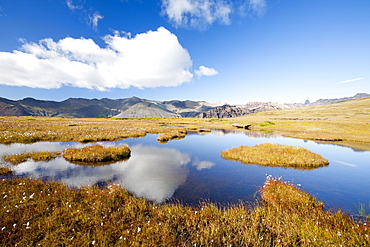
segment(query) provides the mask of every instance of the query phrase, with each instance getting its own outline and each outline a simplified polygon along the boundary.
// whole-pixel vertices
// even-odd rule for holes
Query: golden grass
[[[221,156],[226,159],[231,160],[240,161],[246,164],[256,164],[266,166],[282,167],[286,168],[305,169],[313,169],[324,166],[329,164],[328,160],[319,155],[301,147],[290,146],[275,144],[264,143],[264,144],[257,145],[252,147],[246,146],[242,146],[221,152]]]
[[[205,128],[210,129],[232,129],[236,126],[247,126],[254,131],[262,131],[268,133],[274,132],[289,137],[338,143],[342,145],[370,151],[370,98],[362,99],[321,106],[307,107],[266,112],[246,115],[241,117],[225,119],[207,119],[191,118],[179,119],[175,118],[161,119],[78,119],[35,117],[30,122],[27,117],[6,117],[0,118],[0,143],[30,143],[40,141],[74,141],[85,142],[114,141],[131,137],[142,137],[149,133],[153,134],[166,133],[175,133],[180,129],[192,130]]]
[[[239,124],[245,124],[247,123],[252,125],[251,129],[259,131],[269,131],[281,134],[288,137],[328,142],[336,142],[346,146],[358,146],[362,149],[366,150],[370,150],[370,98],[342,102],[328,105],[288,109],[276,111],[263,112],[254,114],[247,115],[233,119]],[[355,142],[363,143],[360,145],[352,144]],[[274,124],[265,124],[269,122]]]
[[[171,140],[177,140],[185,138],[187,132],[184,128],[183,130],[173,131],[161,134],[157,137],[157,141],[160,143],[166,143]]]
[[[13,173],[13,170],[11,168],[7,167],[0,167],[0,175],[5,176]]]
[[[169,123],[170,119],[155,119],[79,119],[57,118],[37,117],[32,121],[27,121],[27,117],[5,117],[0,120],[0,143],[8,144],[11,143],[30,143],[42,141],[76,141],[84,143],[90,142],[109,141],[114,141],[129,138],[134,138],[143,137],[147,134],[154,134],[170,132],[174,132],[184,128],[163,126],[163,124]]]
[[[55,158],[60,155],[60,152],[28,152],[30,153],[17,154],[4,156],[3,159],[8,162],[13,163],[11,164],[16,165],[26,161],[31,158],[32,159],[37,162],[38,161],[48,161]]]
[[[131,151],[128,146],[110,147],[104,147],[100,145],[92,145],[94,146],[89,146],[81,148],[69,148],[63,151],[63,157],[67,160],[72,161],[85,162],[89,163],[104,162],[116,161],[126,159],[130,157]]]
[[[221,207],[208,203],[203,203],[196,207],[186,207],[179,204],[157,204],[133,196],[118,186],[110,185],[105,189],[99,189],[95,187],[84,187],[79,190],[69,189],[60,183],[16,178],[18,179],[0,180],[2,191],[0,198],[0,246],[7,246],[123,246],[341,246],[370,246],[370,231],[367,223],[355,222],[348,216],[339,211],[323,211],[322,203],[291,185],[277,180],[268,180],[260,191],[262,201],[253,205],[240,204]]]

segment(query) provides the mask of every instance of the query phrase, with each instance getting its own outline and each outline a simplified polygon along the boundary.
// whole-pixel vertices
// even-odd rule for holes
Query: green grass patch
[[[74,162],[74,161],[81,162],[91,163],[116,161],[126,159],[130,157],[131,151],[128,146],[110,147],[104,147],[100,145],[92,145],[94,146],[89,146],[82,148],[70,148],[63,151],[63,157],[67,160]]]
[[[303,169],[314,169],[320,167],[325,166],[329,164],[328,160],[319,155],[301,147],[289,146],[282,145],[278,144],[272,144],[266,143],[258,145],[252,147],[246,146],[242,146],[221,152],[223,158],[230,160],[240,161],[246,164],[256,164],[266,166],[271,166],[288,168]]]
[[[60,155],[60,152],[28,152],[30,153],[16,154],[12,155],[8,155],[3,157],[5,161],[12,163],[14,165],[16,165],[24,162],[31,158],[32,159],[37,162],[40,161],[49,161],[55,158]]]
[[[259,126],[264,127],[268,126],[275,125],[275,123],[271,121],[264,121],[264,122],[259,125]]]
[[[179,204],[157,204],[133,196],[120,187],[111,184],[104,189],[93,187],[84,187],[80,189],[70,189],[61,183],[16,178],[7,180],[0,180],[2,191],[0,198],[0,246],[7,246],[135,246],[341,246],[370,246],[370,230],[367,224],[353,221],[350,217],[339,211],[324,211],[320,202],[292,185],[275,180],[267,180],[261,191],[261,201],[254,205],[241,203],[222,207],[209,203],[203,203],[196,207],[186,207]]]

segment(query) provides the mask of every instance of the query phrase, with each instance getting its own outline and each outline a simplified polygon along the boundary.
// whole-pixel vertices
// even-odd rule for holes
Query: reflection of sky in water
[[[195,204],[202,200],[207,200],[218,203],[234,203],[240,200],[256,200],[253,196],[263,184],[268,174],[296,184],[301,184],[303,189],[322,200],[330,207],[342,208],[356,213],[358,202],[370,204],[370,151],[356,152],[349,148],[327,144],[319,144],[314,142],[269,135],[262,133],[217,130],[210,134],[202,134],[190,133],[183,139],[169,142],[165,144],[159,144],[156,140],[157,135],[148,135],[143,138],[129,139],[108,143],[98,143],[107,146],[128,144],[132,151],[132,155],[129,160],[108,165],[95,167],[75,165],[66,161],[61,157],[49,162],[38,162],[28,161],[14,167],[17,175],[26,175],[59,180],[71,186],[93,185],[105,181],[115,182],[136,195],[159,202],[171,197],[186,203]],[[266,142],[287,145],[300,146],[320,154],[328,159],[330,163],[328,167],[308,171],[247,165],[223,159],[220,155],[221,151],[242,145],[252,146]],[[0,145],[0,155],[39,151],[61,151],[69,147],[81,147],[92,144],[47,142],[49,143],[22,144]]]
[[[186,164],[190,162],[190,158],[187,154],[179,152],[178,150],[166,148],[148,147],[138,145],[131,147],[132,155],[128,161],[118,162],[109,165],[97,166],[85,166],[72,164],[61,157],[47,162],[34,162],[30,160],[14,167],[17,175],[24,175],[31,174],[36,177],[46,177],[52,179],[57,179],[71,186],[82,186],[93,185],[102,181],[117,181],[125,188],[139,196],[159,202],[171,197],[178,186],[182,184],[186,180],[187,174]]]

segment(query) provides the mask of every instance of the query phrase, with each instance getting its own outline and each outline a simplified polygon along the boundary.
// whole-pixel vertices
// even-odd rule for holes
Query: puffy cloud
[[[203,28],[217,21],[223,24],[229,24],[230,22],[229,16],[232,11],[231,4],[223,0],[162,0],[162,13],[167,16],[169,20],[173,22],[175,26],[179,27],[184,26],[189,26],[197,28]]]
[[[123,35],[117,32],[113,35],[108,35],[103,38],[106,44],[105,48],[100,47],[91,39],[80,38],[76,39],[68,37],[56,42],[49,38],[42,40],[38,43],[24,43],[20,50],[16,50],[12,52],[0,52],[0,84],[15,86],[25,86],[35,88],[58,88],[64,85],[91,89],[106,90],[110,88],[128,88],[132,86],[140,88],[167,86],[177,86],[185,82],[191,81],[193,76],[190,70],[192,63],[189,53],[180,44],[176,36],[161,26],[155,31],[138,34],[133,38],[128,34]]]
[[[204,66],[200,66],[199,69],[200,70],[195,70],[195,72],[198,77],[205,76],[211,76],[216,75],[219,73],[213,68],[209,68]]]
[[[196,167],[197,170],[209,169],[213,167],[215,164],[214,162],[208,161],[194,161],[192,165]]]

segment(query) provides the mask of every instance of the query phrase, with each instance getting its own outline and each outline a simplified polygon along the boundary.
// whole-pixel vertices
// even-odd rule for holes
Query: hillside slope
[[[343,145],[366,150],[370,150],[370,98],[353,100],[326,105],[305,107],[294,109],[288,109],[276,111],[262,112],[238,117],[232,119],[237,123],[243,125],[252,125],[251,129],[266,132],[272,132],[279,133],[285,136],[304,139],[339,143]]]

